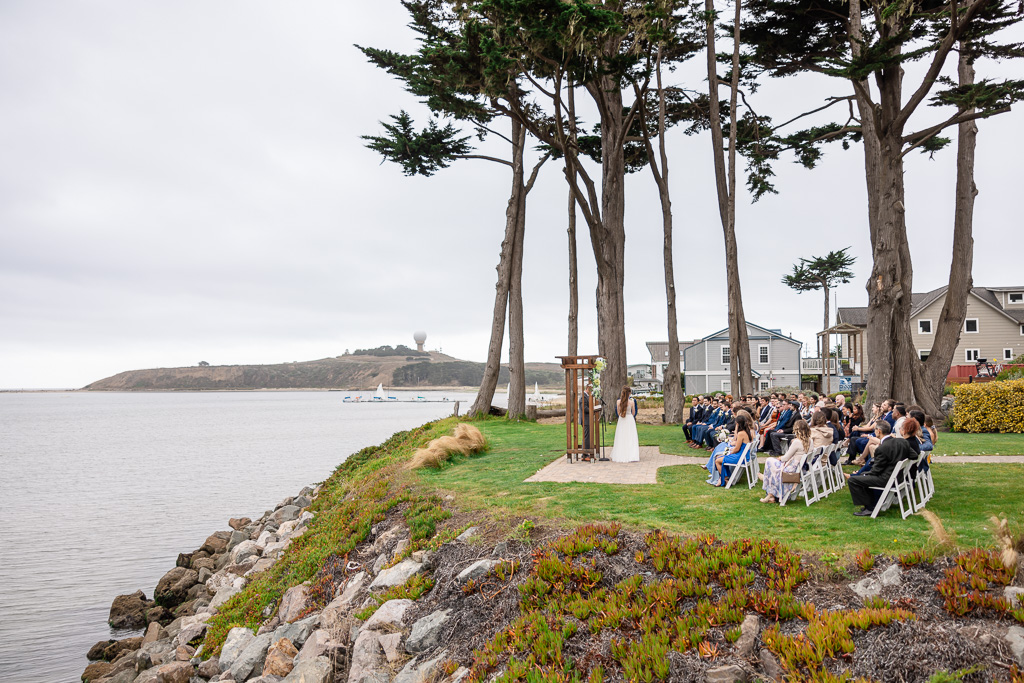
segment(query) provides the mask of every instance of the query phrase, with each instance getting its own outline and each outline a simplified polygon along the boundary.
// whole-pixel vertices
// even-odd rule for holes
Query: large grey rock
[[[771,651],[765,648],[760,651],[760,661],[765,675],[769,680],[781,683],[785,678],[785,672],[778,660]]]
[[[245,574],[246,577],[268,570],[275,564],[277,558],[269,557],[261,557]]]
[[[231,564],[242,564],[251,558],[257,558],[260,554],[260,550],[255,541],[249,540],[244,540],[236,546],[230,552],[230,560]]]
[[[741,625],[741,634],[736,643],[736,652],[738,656],[746,658],[753,652],[760,629],[760,618],[756,615],[747,615]]]
[[[894,563],[885,570],[882,573],[879,578],[880,582],[883,587],[898,585],[902,582],[902,569],[899,564]]]
[[[209,679],[220,674],[219,661],[218,657],[214,656],[198,665],[197,673],[200,677]]]
[[[151,622],[147,628],[142,641],[141,645],[144,645],[164,639],[168,637],[167,631],[158,622]]]
[[[375,575],[380,573],[388,563],[388,556],[382,552],[376,559],[372,567],[372,573]]]
[[[379,641],[388,662],[393,663],[402,657],[402,653],[400,648],[402,636],[402,633],[392,633],[379,636]]]
[[[168,572],[160,579],[154,592],[154,598],[157,604],[169,608],[179,605],[187,599],[188,590],[198,582],[198,574],[196,570],[184,567],[175,567]]]
[[[133,668],[129,670],[125,670],[113,675],[106,679],[105,683],[132,683],[137,679],[138,675]]]
[[[309,636],[316,627],[320,619],[319,615],[313,615],[294,622],[282,625],[273,631],[273,641],[276,642],[282,638],[286,638],[298,648],[301,648]]]
[[[388,569],[381,571],[370,585],[370,590],[383,589],[402,585],[413,576],[422,572],[425,568],[424,564],[416,561],[410,558],[403,561],[397,565]]]
[[[379,642],[379,634],[373,631],[362,629],[353,646],[349,674],[348,683],[387,683],[389,678],[381,669],[382,665],[382,649]]]
[[[385,629],[389,630],[401,628],[405,615],[409,608],[413,606],[413,601],[409,599],[394,599],[383,603],[365,623],[363,628],[367,630],[380,630]]]
[[[208,607],[212,610],[218,609],[225,603],[241,591],[241,588],[232,585],[228,585],[219,590],[210,602]]]
[[[228,552],[231,552],[233,548],[234,548],[244,541],[249,540],[249,536],[240,530],[236,530],[231,532],[226,548]]]
[[[135,665],[136,671],[141,672],[161,665],[169,661],[173,658],[173,653],[174,649],[168,640],[160,640],[142,646],[134,655]]]
[[[332,668],[328,657],[318,657],[314,659],[298,662],[292,672],[280,683],[326,683],[330,678],[332,672]]]
[[[237,658],[256,638],[250,629],[243,627],[235,627],[229,631],[222,648],[219,661],[219,665],[222,672],[227,671],[231,668]]]
[[[147,623],[146,616],[146,610],[150,606],[143,592],[139,590],[132,594],[118,596],[113,600],[108,617],[108,622],[111,627],[118,629],[139,629],[145,627]]]
[[[264,557],[276,558],[282,554],[290,545],[292,541],[291,538],[283,538],[283,539],[267,544],[263,551]]]
[[[339,607],[347,607],[353,602],[359,593],[366,585],[367,575],[364,571],[359,573],[350,578],[340,596],[333,601],[330,606]]]
[[[879,595],[882,588],[881,582],[872,577],[866,577],[855,584],[848,584],[851,590],[863,599],[867,599]]]
[[[305,508],[309,506],[312,501],[308,496],[304,495],[300,495],[294,499],[292,503],[296,506],[300,508]]]
[[[1009,586],[1004,589],[1004,595],[1011,605],[1011,607],[1024,607],[1024,588]]]
[[[292,642],[286,638],[283,638],[273,641],[267,653],[262,671],[263,675],[275,675],[280,677],[284,677],[288,675],[294,667],[294,660],[298,653],[298,651]]]
[[[413,624],[410,635],[405,644],[406,651],[412,654],[424,652],[434,649],[438,646],[444,625],[450,615],[451,609],[446,609],[434,612],[418,620]]]
[[[277,509],[270,517],[268,521],[275,522],[278,526],[288,521],[294,520],[300,515],[301,511],[299,507],[295,505],[286,505]]]
[[[1012,626],[1008,628],[1005,639],[1018,663],[1024,666],[1024,627],[1016,626]]]
[[[433,680],[441,661],[447,656],[447,652],[442,651],[438,656],[431,660],[420,663],[418,658],[413,658],[399,673],[394,679],[392,683],[422,683],[425,681]]]
[[[410,544],[409,539],[400,539],[396,545],[391,554],[391,558],[394,559],[400,557],[408,548]]]
[[[244,681],[254,674],[259,674],[262,670],[272,639],[272,634],[264,634],[255,637],[237,657],[230,667],[231,676],[237,681]]]
[[[194,667],[187,661],[175,661],[159,667],[157,671],[157,683],[188,683],[194,672]]]
[[[282,623],[289,623],[295,621],[306,606],[308,595],[308,586],[301,584],[288,589],[282,598],[280,606],[278,610],[278,616]]]
[[[491,559],[481,559],[471,565],[458,574],[457,579],[460,583],[466,583],[471,580],[475,581],[479,581],[483,579],[498,562]]]
[[[466,543],[472,538],[478,534],[479,527],[475,526],[471,526],[457,536],[455,540],[459,542]]]
[[[730,665],[708,670],[704,680],[708,683],[731,683],[740,682],[744,683],[749,680],[748,673],[738,666]]]
[[[296,657],[295,662],[315,659],[327,653],[331,639],[327,630],[319,629],[312,632],[306,640]]]

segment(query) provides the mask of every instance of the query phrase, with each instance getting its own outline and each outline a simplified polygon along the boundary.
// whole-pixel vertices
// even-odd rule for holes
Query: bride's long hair
[[[619,398],[617,408],[619,417],[625,417],[626,413],[629,408],[629,401],[631,393],[631,390],[628,386],[623,388]]]

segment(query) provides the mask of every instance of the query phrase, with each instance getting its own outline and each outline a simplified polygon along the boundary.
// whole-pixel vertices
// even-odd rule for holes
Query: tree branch
[[[803,113],[783,123],[773,127],[774,130],[778,130],[800,119],[829,108],[838,102],[855,100],[856,96],[852,95],[850,96],[836,96],[828,98],[829,103],[812,110]],[[746,105],[746,99],[744,96],[744,102]]]
[[[980,112],[976,111],[966,115],[962,112],[960,112],[944,122],[910,135],[903,138],[903,143],[913,142],[914,143],[900,154],[901,157],[905,156],[910,152],[926,143],[945,128],[978,119],[984,118],[1011,111],[1011,106],[1006,106],[999,109]]]
[[[453,158],[466,159],[475,159],[486,160],[502,164],[513,168],[513,164],[509,161],[503,159],[482,155],[470,154],[472,155],[453,155]]]

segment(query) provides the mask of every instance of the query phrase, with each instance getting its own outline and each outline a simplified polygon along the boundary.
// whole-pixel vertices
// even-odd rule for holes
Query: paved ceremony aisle
[[[705,463],[707,458],[679,456],[661,453],[657,446],[640,446],[640,461],[629,463],[617,463],[609,461],[583,462],[579,461],[570,463],[567,458],[561,457],[524,481],[529,483],[546,482],[567,483],[572,482],[614,484],[657,484],[657,470],[662,467],[681,465],[693,465]],[[604,447],[603,452],[606,457],[610,457],[612,447]]]

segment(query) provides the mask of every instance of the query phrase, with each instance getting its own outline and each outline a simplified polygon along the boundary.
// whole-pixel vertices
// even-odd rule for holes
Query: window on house
[[[1012,360],[1014,357],[1012,348],[1003,348],[1003,360]]]
[[[665,352],[664,352],[666,357],[670,356],[669,355],[669,350],[665,350]]]
[[[978,319],[966,319],[964,325],[964,333],[975,333],[979,332],[979,323]]]
[[[769,364],[769,345],[758,345],[759,363],[762,364]]]
[[[721,350],[721,361],[723,365],[728,365],[730,362],[730,346],[723,346]]]
[[[922,334],[932,334],[932,319],[919,319],[918,321],[919,333]]]
[[[980,349],[965,349],[965,360],[968,362],[976,362],[980,357]]]
[[[731,380],[721,380],[721,390],[725,392],[731,392]]]
[[[919,358],[922,361],[926,361],[930,354],[930,350],[918,350]]]
[[[1024,292],[1012,292],[1008,294],[1009,299],[1009,303],[1014,304],[1024,303]]]
[[[763,391],[767,391],[769,388],[769,382],[767,381],[762,381],[764,380],[760,381],[760,390]]]

